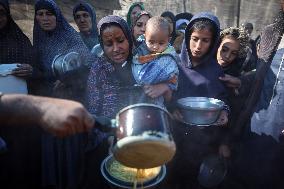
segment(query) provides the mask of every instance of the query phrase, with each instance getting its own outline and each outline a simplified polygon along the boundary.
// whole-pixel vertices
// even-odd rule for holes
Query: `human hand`
[[[231,151],[228,145],[222,144],[219,146],[219,155],[225,158],[229,158],[231,155]]]
[[[241,85],[241,80],[238,78],[227,74],[226,73],[224,77],[219,77],[220,80],[224,82],[227,87],[234,88],[239,88]]]
[[[170,90],[167,84],[165,83],[159,83],[161,84],[149,85],[145,85],[143,88],[146,95],[152,98],[156,98],[166,94]]]
[[[227,125],[228,121],[228,115],[227,111],[223,110],[220,112],[220,114],[216,122],[212,124],[215,125],[219,126],[223,126]]]
[[[177,109],[175,110],[174,110],[172,114],[174,119],[179,121],[183,122],[183,117],[179,110]]]
[[[44,129],[58,137],[63,137],[71,135],[78,133],[89,131],[93,127],[94,123],[94,119],[80,103],[73,101],[60,99],[42,98],[40,102],[41,109],[40,124]]]
[[[27,64],[17,64],[17,68],[13,69],[11,73],[13,75],[19,77],[26,77],[31,76],[33,71],[33,67],[31,65]]]

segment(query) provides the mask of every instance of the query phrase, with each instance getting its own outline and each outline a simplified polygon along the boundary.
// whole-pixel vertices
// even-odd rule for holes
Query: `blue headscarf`
[[[35,6],[35,12],[43,8],[48,10],[52,9],[51,12],[55,14],[56,18],[56,27],[53,31],[47,32],[41,29],[41,28],[35,17],[34,22],[33,37],[33,41],[34,47],[38,50],[41,66],[42,64],[43,69],[48,77],[55,79],[52,75],[51,65],[53,60],[56,55],[69,53],[74,51],[80,54],[84,61],[84,65],[89,67],[95,60],[91,55],[88,48],[86,47],[77,31],[66,21],[61,12],[59,8],[53,0],[37,0]]]
[[[92,28],[91,33],[90,35],[86,35],[81,32],[80,33],[81,37],[86,45],[90,50],[96,45],[99,43],[98,38],[97,24],[96,19],[96,13],[93,7],[88,3],[84,2],[80,2],[74,7],[73,12],[73,16],[75,20],[75,15],[77,11],[83,10],[87,12],[88,12],[91,17],[92,23]]]

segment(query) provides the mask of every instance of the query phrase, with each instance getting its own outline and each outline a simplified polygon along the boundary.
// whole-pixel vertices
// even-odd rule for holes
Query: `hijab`
[[[0,5],[2,5],[6,11],[7,18],[7,22],[6,26],[3,27],[5,28],[0,29],[0,63],[2,64],[17,63],[21,63],[32,64],[33,62],[33,49],[31,43],[28,38],[14,21],[11,16],[10,11],[9,4],[7,0],[0,0]]]
[[[33,42],[35,47],[38,51],[41,65],[42,65],[43,69],[48,77],[55,79],[52,75],[51,65],[55,56],[62,54],[66,54],[70,52],[76,52],[80,55],[83,60],[84,65],[88,67],[95,61],[91,55],[90,51],[83,42],[79,34],[75,30],[66,20],[63,16],[59,8],[53,0],[37,0],[35,7],[35,12],[41,9],[45,9],[50,10],[55,14],[56,18],[56,28],[52,31],[47,32],[41,29],[40,25],[37,21],[35,15],[33,34]]]
[[[145,8],[142,2],[136,2],[132,4],[129,8],[127,15],[127,23],[130,28],[132,26],[131,17],[132,10],[137,6],[140,7],[140,8],[142,11],[146,9]]]
[[[98,40],[97,22],[96,21],[96,13],[94,9],[89,3],[81,2],[75,6],[73,10],[73,14],[74,18],[77,11],[84,11],[88,12],[91,18],[92,22],[92,28],[91,33],[90,35],[86,35],[81,32],[80,33],[82,39],[86,45],[90,50],[96,45],[99,43]]]
[[[171,34],[171,38],[170,42],[171,46],[174,42],[177,35],[176,32],[176,21],[175,16],[172,12],[168,11],[166,11],[162,13],[161,16],[163,17],[167,17],[171,19],[173,26],[173,30]]]

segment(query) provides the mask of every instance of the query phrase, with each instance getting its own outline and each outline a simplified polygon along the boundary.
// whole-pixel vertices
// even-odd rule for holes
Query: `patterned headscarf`
[[[28,38],[22,31],[14,21],[10,15],[10,11],[9,4],[7,0],[0,0],[0,5],[2,5],[6,11],[7,13],[7,23],[5,27],[0,30],[0,63],[21,63],[32,64],[33,62],[33,51],[31,43]]]
[[[47,10],[51,7],[56,17],[56,27],[53,31],[47,32],[41,29],[41,28],[35,17],[34,21],[33,38],[34,46],[39,52],[39,57],[44,70],[46,71],[47,76],[53,78],[52,74],[51,65],[53,60],[56,55],[69,53],[70,52],[75,52],[79,53],[83,60],[86,66],[90,67],[95,60],[92,56],[89,50],[83,42],[80,36],[76,30],[67,22],[61,13],[60,9],[53,0],[38,0],[35,5],[35,12],[41,8],[42,10],[43,6],[41,5],[48,5]]]
[[[130,50],[128,58],[128,60],[132,60],[132,52],[131,50],[133,46],[133,43],[131,34],[130,29],[124,19],[118,16],[113,15],[109,15],[109,16],[104,17],[99,21],[98,25],[98,29],[100,37],[99,40],[100,40],[100,44],[102,48],[104,47],[103,42],[101,36],[101,34],[103,30],[105,25],[111,26],[109,25],[115,25],[121,28],[125,36],[126,37],[129,44],[129,48]]]
[[[97,24],[96,19],[96,13],[94,8],[88,3],[84,2],[80,2],[74,7],[73,12],[73,16],[75,20],[75,16],[76,12],[80,11],[84,11],[88,12],[91,17],[92,23],[92,27],[91,34],[87,36],[80,32],[80,34],[83,40],[87,47],[91,50],[95,45],[99,43],[98,38]]]

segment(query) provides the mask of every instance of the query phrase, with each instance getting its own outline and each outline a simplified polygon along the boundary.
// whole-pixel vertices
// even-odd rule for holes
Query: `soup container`
[[[204,97],[185,97],[187,98],[182,98],[177,101],[178,107],[183,117],[184,122],[189,125],[194,125],[209,126],[216,122],[225,104],[223,101],[217,99]]]
[[[126,107],[117,113],[115,120],[111,120],[112,126],[115,129],[116,141],[112,149],[113,154],[115,159],[124,165],[129,167],[145,169],[160,166],[166,163],[172,159],[176,151],[176,147],[172,137],[170,129],[171,123],[171,116],[168,111],[157,105],[144,103],[131,105]],[[101,125],[107,125],[106,123]]]
[[[135,182],[133,176],[135,169],[127,167],[123,165],[116,161],[112,155],[107,156],[101,165],[101,172],[104,178],[109,182],[113,189],[114,188],[130,188],[130,189],[134,188]],[[153,188],[162,181],[165,177],[166,173],[166,169],[165,165],[163,165],[158,167],[150,169],[149,169],[144,170],[149,173],[149,171],[153,170],[153,174],[148,174],[150,178],[144,178],[142,182],[141,181],[137,181],[136,187],[137,189],[142,188],[149,188],[147,189]],[[130,171],[132,171],[131,177],[127,176]],[[113,170],[117,167],[117,172]],[[119,173],[121,174],[116,174]]]

